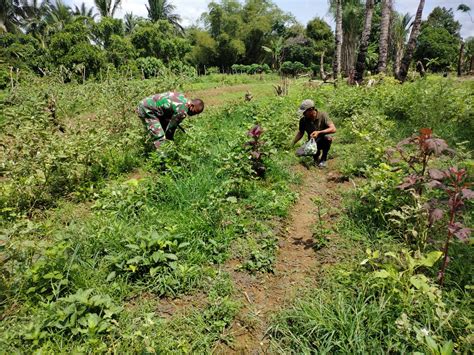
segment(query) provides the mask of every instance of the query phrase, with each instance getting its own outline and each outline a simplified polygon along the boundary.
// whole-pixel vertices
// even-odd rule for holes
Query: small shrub
[[[66,294],[71,290],[71,278],[77,269],[77,265],[73,265],[71,261],[73,257],[70,245],[65,242],[62,242],[47,249],[44,254],[37,259],[25,272],[22,284],[24,294],[31,298],[50,301]]]
[[[267,237],[258,239],[258,248],[251,250],[247,260],[244,261],[241,267],[243,269],[252,272],[273,272],[273,268],[275,260],[275,255],[277,248],[277,244],[278,240],[272,236]]]
[[[295,76],[309,70],[302,63],[298,62],[294,62],[286,61],[287,62],[283,62],[280,68],[281,73],[287,75]]]

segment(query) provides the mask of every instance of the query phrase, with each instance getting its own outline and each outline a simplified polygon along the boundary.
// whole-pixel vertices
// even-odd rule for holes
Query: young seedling
[[[330,230],[324,226],[323,220],[322,218],[327,214],[323,209],[323,200],[319,197],[315,197],[311,199],[315,205],[317,209],[317,215],[318,219],[317,223],[313,225],[313,231],[312,235],[314,240],[313,249],[317,251],[324,247],[328,244],[329,240],[327,236],[330,232]]]

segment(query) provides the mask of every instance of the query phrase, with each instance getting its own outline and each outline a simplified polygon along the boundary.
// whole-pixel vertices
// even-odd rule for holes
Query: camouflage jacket
[[[183,93],[173,92],[164,92],[166,93],[157,94],[143,99],[139,104],[138,110],[140,115],[145,118],[159,119],[165,131],[170,132],[174,132],[178,126],[187,116],[188,109],[186,105],[189,102]]]

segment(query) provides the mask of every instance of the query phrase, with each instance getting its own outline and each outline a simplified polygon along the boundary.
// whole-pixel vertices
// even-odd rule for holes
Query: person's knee
[[[332,141],[332,137],[322,136],[317,142],[321,149],[329,149],[329,146],[330,148]]]

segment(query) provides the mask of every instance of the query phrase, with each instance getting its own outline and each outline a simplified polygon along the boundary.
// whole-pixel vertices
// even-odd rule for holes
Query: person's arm
[[[321,115],[321,119],[323,120],[323,127],[327,127],[328,128],[319,131],[315,131],[311,133],[310,137],[313,138],[317,138],[319,135],[326,134],[336,133],[336,128],[333,122],[329,119],[328,115],[324,112],[320,112],[319,115]]]
[[[319,131],[315,131],[311,133],[311,138],[316,138],[321,134],[329,134],[334,133],[336,132],[336,128],[334,124],[335,123],[331,123],[333,122],[329,123],[329,127],[326,129]]]
[[[294,139],[292,143],[293,147],[304,135],[305,129],[304,120],[305,119],[301,118],[298,125],[298,130]]]
[[[292,145],[295,145],[304,135],[304,133],[298,130],[298,131],[292,143]]]
[[[174,134],[179,125],[187,116],[187,108],[185,104],[183,103],[176,107],[174,114],[173,114],[171,119],[166,130],[166,138],[172,140],[174,136]]]

